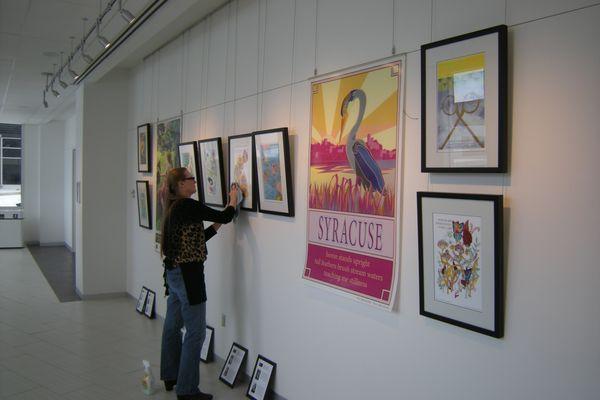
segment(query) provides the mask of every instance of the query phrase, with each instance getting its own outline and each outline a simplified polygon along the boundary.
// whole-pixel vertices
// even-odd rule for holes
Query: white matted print
[[[229,188],[233,182],[238,183],[241,189],[244,199],[242,203],[241,208],[245,210],[256,211],[256,207],[254,177],[254,138],[253,134],[244,134],[246,135],[229,136]]]
[[[286,127],[276,129],[258,132],[254,134],[256,158],[257,178],[257,187],[259,211],[266,213],[289,216],[294,216],[294,209],[289,149],[288,132]]]
[[[231,347],[228,356],[222,369],[219,378],[220,380],[232,388],[233,388],[237,377],[242,366],[246,358],[247,353],[247,349],[234,342]]]
[[[226,200],[225,182],[223,168],[223,160],[221,138],[216,138],[198,141],[199,156],[201,193],[203,202],[208,205],[221,206],[225,206]]]
[[[196,191],[191,197],[192,199],[197,200],[199,199],[198,188],[198,162],[197,151],[196,147],[195,142],[188,142],[186,143],[180,143],[178,147],[179,154],[179,158],[180,166],[187,169],[191,176],[195,178]]]

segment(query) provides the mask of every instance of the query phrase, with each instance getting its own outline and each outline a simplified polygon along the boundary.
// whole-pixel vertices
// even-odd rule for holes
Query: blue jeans
[[[163,328],[161,354],[161,380],[177,380],[176,391],[177,395],[191,395],[199,393],[199,368],[201,348],[205,337],[206,325],[206,302],[194,305],[189,304],[185,286],[180,267],[167,271],[167,281],[169,288],[169,294],[167,302],[167,310]],[[186,333],[182,344],[181,327],[186,326]]]

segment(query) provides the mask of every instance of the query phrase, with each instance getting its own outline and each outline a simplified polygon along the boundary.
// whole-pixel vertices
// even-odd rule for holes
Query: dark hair
[[[181,198],[178,193],[178,184],[185,179],[185,173],[187,169],[182,167],[174,168],[168,171],[160,191],[159,200],[164,204],[161,231],[161,257],[164,255],[167,243],[167,237],[165,228],[168,226],[171,214],[171,209],[174,202]]]

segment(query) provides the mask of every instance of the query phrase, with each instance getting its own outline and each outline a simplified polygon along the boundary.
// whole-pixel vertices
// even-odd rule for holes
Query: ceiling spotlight
[[[122,7],[122,0],[119,0],[119,12],[122,17],[128,24],[132,24],[136,19],[136,18],[131,12],[126,9]]]
[[[58,98],[60,97],[60,93],[53,88],[53,86],[50,87],[52,88],[50,88],[53,95]]]
[[[98,37],[98,40],[105,49],[109,47],[110,47],[111,43],[103,36],[99,34],[98,33],[97,39]]]
[[[102,0],[99,0],[99,16],[96,23],[97,37],[98,40],[105,49],[107,49],[111,45],[110,41],[100,34],[100,26],[103,14],[102,13]]]
[[[44,90],[43,93],[43,104],[45,108],[48,108],[48,102],[46,100],[46,90]]]
[[[58,81],[60,85],[63,89],[66,89],[68,86],[68,84],[62,80],[61,75],[63,67],[63,52],[60,52],[60,67],[58,77]]]
[[[85,29],[86,21],[89,19],[85,17],[82,18],[83,24],[82,22],[83,30],[83,34],[81,44],[81,51],[82,57],[88,64],[92,64],[93,60],[90,56],[85,53],[85,47],[86,33]]]
[[[74,36],[70,36],[71,46],[71,52],[68,61],[68,65],[67,70],[71,76],[74,81],[78,79],[79,78],[79,74],[78,74],[72,69],[71,65],[71,61],[73,57],[73,41],[75,38]]]

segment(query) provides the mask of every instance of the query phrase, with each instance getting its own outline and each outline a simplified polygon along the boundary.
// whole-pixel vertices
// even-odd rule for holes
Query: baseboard
[[[65,247],[72,253],[76,252],[74,250],[74,249],[65,242],[64,244],[64,248]]]
[[[80,290],[76,287],[75,286],[75,291],[79,297],[83,300],[99,300],[116,298],[125,297],[129,296],[129,294],[125,292],[118,292],[106,293],[98,294],[86,295],[82,294]]]
[[[25,246],[40,246],[40,242],[38,241],[27,241],[23,244],[25,244]]]
[[[66,246],[65,242],[45,242],[43,243],[39,243],[39,246],[42,247],[64,247]]]

